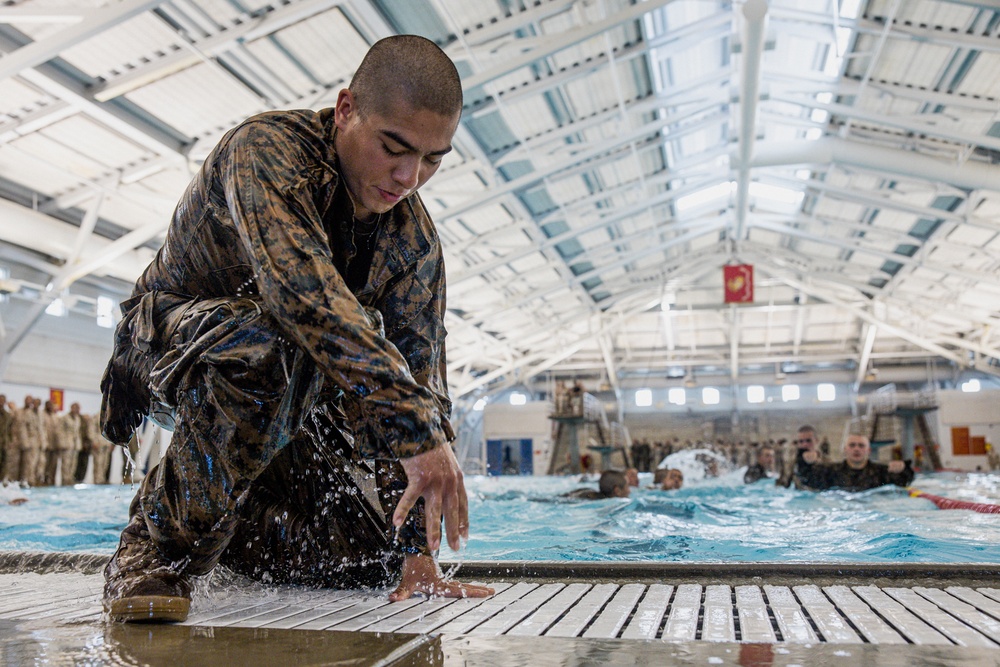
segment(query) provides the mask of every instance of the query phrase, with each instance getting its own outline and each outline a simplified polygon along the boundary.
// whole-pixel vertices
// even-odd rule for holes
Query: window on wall
[[[652,393],[651,389],[646,388],[635,391],[635,405],[638,407],[648,407],[652,405]]]
[[[752,385],[747,387],[747,401],[752,404],[765,402],[765,387],[758,385]]]
[[[979,392],[981,389],[981,385],[979,379],[971,379],[961,384],[961,389],[963,392],[970,393]]]
[[[684,388],[678,387],[669,388],[668,395],[668,403],[675,405],[682,406],[686,404],[686,392]]]
[[[836,388],[834,384],[825,383],[817,385],[817,397],[820,402],[827,402],[834,401],[836,398]]]
[[[782,401],[787,402],[796,401],[800,399],[800,389],[799,385],[792,384],[782,386]]]
[[[720,403],[720,393],[718,389],[713,387],[707,387],[702,390],[702,400],[705,405],[716,405]]]
[[[518,392],[513,392],[510,396],[510,405],[525,405],[527,401],[527,397],[525,394]]]
[[[96,322],[99,327],[108,328],[114,327],[114,312],[115,302],[111,298],[104,296],[98,296],[96,307]]]

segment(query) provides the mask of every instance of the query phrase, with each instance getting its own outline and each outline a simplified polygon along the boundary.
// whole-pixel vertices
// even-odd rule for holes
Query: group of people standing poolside
[[[112,444],[101,434],[98,416],[82,414],[78,403],[73,403],[67,413],[60,412],[52,400],[42,403],[40,398],[26,395],[23,406],[19,408],[4,395],[0,395],[0,479],[7,482],[38,486],[68,485],[84,481],[91,458],[93,459],[93,481],[97,484],[107,484]]]

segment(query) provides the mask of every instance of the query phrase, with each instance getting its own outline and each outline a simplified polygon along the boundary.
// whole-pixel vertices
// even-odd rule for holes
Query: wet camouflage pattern
[[[275,319],[282,335],[308,353],[323,375],[342,391],[358,448],[369,458],[409,457],[430,450],[454,438],[448,418],[452,406],[447,396],[443,320],[445,308],[444,268],[438,236],[417,194],[407,198],[382,218],[367,286],[354,295],[341,277],[355,252],[350,206],[332,210],[339,181],[333,144],[333,109],[317,113],[308,111],[267,113],[254,117],[228,133],[210,155],[178,205],[163,247],[136,285],[134,296],[166,292],[204,299],[216,297],[257,297]],[[370,325],[364,306],[381,312],[386,336],[380,336]]]
[[[41,414],[41,420],[44,437],[44,447],[42,469],[42,478],[45,485],[51,486],[55,484],[60,454],[62,430],[61,419],[58,414],[44,411]]]
[[[13,470],[13,456],[10,479],[24,481],[33,485],[39,484],[42,478],[39,474],[39,464],[42,459],[44,444],[44,438],[40,414],[33,408],[21,408],[14,411],[13,415],[12,436],[12,450],[15,446],[20,454],[17,470]]]
[[[20,453],[13,441],[13,426],[14,418],[12,412],[8,409],[6,405],[0,405],[0,460],[2,460],[2,465],[0,465],[0,480],[16,480],[19,470],[14,473],[14,477],[9,476],[8,472],[10,467],[10,461],[16,461],[13,466],[19,469],[20,461]]]
[[[801,482],[803,488],[814,490],[823,490],[835,488],[851,491],[861,491],[889,484],[907,487],[914,479],[914,473],[908,461],[903,471],[899,473],[890,473],[886,464],[870,461],[863,468],[857,469],[851,468],[846,461],[828,464],[821,463],[809,464],[799,460],[796,470],[797,480]]]
[[[111,451],[114,445],[104,437],[100,430],[100,420],[99,415],[89,415],[84,417],[87,440],[93,460],[94,484],[108,484]]]
[[[146,415],[175,431],[166,456],[144,481],[134,510],[145,518],[151,545],[142,545],[139,531],[113,560],[149,559],[152,544],[175,571],[201,575],[220,561],[246,573],[273,580],[345,585],[398,572],[402,552],[427,552],[422,502],[395,536],[389,519],[406,481],[397,459],[426,452],[451,441],[444,354],[444,271],[437,233],[416,194],[383,216],[367,284],[354,295],[341,277],[355,252],[351,210],[339,182],[333,145],[333,110],[267,113],[253,118],[228,133],[209,156],[176,209],[164,246],[138,281],[116,332],[116,347],[103,381],[102,432],[121,445]],[[122,589],[112,578],[137,570],[122,562],[109,568],[109,591]]]
[[[761,479],[769,477],[769,472],[761,463],[754,463],[748,467],[743,480],[745,484],[752,484]]]

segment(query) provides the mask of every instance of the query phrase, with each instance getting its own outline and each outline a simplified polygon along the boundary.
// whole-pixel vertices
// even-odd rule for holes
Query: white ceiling
[[[449,281],[449,372],[456,398],[550,376],[593,377],[614,388],[643,386],[688,372],[735,384],[787,370],[833,373],[860,384],[870,369],[923,367],[930,363],[1000,375],[1000,19],[997,3],[951,0],[753,0],[530,0],[123,0],[12,0],[0,5],[0,266],[11,270],[6,288],[37,305],[8,324],[2,352],[14,350],[50,300],[70,294],[77,310],[92,310],[97,291],[121,299],[156,250],[173,206],[202,159],[225,130],[249,115],[272,108],[318,108],[331,104],[371,42],[394,32],[415,32],[439,41],[460,66],[468,101],[453,153],[423,192],[444,241]],[[752,263],[757,278],[753,305],[723,305],[722,266]]]

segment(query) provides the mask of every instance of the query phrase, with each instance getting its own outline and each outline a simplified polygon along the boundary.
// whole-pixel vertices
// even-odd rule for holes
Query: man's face
[[[763,449],[759,451],[757,459],[759,464],[765,468],[769,468],[773,465],[774,461],[774,454],[773,450],[769,449]]]
[[[387,212],[397,203],[417,190],[436,172],[444,155],[451,150],[451,141],[459,122],[459,114],[449,117],[424,109],[416,109],[402,99],[392,106],[393,111],[382,114],[371,111],[363,115],[359,113],[356,101],[350,90],[340,91],[335,112],[335,120],[338,130],[336,142],[340,170],[355,206],[355,215],[360,219]]]
[[[808,450],[815,450],[817,447],[817,438],[815,432],[811,431],[799,431],[798,436],[797,445],[799,449]]]
[[[863,464],[869,459],[870,453],[870,445],[868,440],[863,436],[850,435],[845,445],[845,458],[848,463],[856,465]]]
[[[669,469],[666,477],[662,483],[662,490],[674,490],[679,489],[682,487],[684,479],[683,474],[679,469]]]
[[[80,414],[80,406],[78,403],[75,403],[71,404],[70,409],[71,414],[76,415]]]

